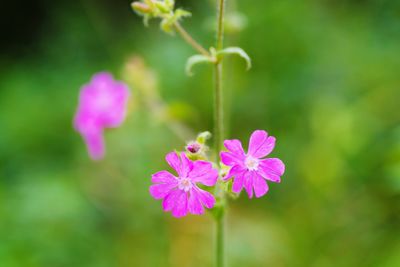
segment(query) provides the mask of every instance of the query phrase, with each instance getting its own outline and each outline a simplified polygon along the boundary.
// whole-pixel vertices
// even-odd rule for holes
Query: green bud
[[[207,140],[211,138],[212,135],[211,134],[209,131],[205,131],[205,132],[200,133],[197,137],[196,141],[200,144],[205,144]]]
[[[131,5],[132,9],[140,14],[150,14],[152,11],[151,7],[146,4],[142,2],[133,2]]]
[[[158,8],[161,13],[170,13],[172,11],[173,7],[174,6],[170,7],[164,2],[158,1],[156,1],[155,4],[157,8]]]
[[[173,9],[175,4],[174,0],[166,0],[164,1],[166,5],[166,6],[172,10]]]
[[[165,18],[161,20],[160,26],[161,30],[167,33],[172,34],[173,32],[173,24],[171,23],[171,19],[169,18]]]

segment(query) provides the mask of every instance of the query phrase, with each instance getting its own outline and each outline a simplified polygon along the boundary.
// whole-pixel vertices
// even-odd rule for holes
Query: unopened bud
[[[201,144],[205,144],[207,140],[211,138],[211,133],[207,131],[200,133],[197,137],[196,141]]]
[[[146,4],[142,2],[133,2],[131,5],[132,9],[140,13],[143,13],[148,14],[152,12],[151,8]]]
[[[197,142],[191,142],[186,146],[186,150],[193,154],[199,153],[198,152],[201,150],[202,146],[202,145]]]

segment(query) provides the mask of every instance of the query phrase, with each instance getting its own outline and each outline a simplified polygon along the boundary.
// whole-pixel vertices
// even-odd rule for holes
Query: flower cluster
[[[243,148],[241,141],[237,140],[225,140],[224,145],[227,150],[220,153],[220,162],[213,163],[208,160],[208,149],[206,142],[212,135],[208,132],[200,133],[195,141],[190,141],[185,147],[185,151],[180,153],[174,152],[167,154],[166,161],[177,174],[173,174],[165,170],[153,174],[151,179],[150,194],[156,199],[163,199],[162,204],[164,211],[171,211],[174,217],[182,217],[188,214],[200,215],[204,213],[205,209],[212,209],[217,201],[215,196],[211,193],[220,190],[230,193],[239,194],[244,188],[250,199],[254,196],[258,198],[266,194],[269,189],[267,181],[279,183],[286,167],[279,158],[267,158],[274,148],[276,139],[272,136],[268,136],[267,131],[257,130],[251,134],[247,154]],[[127,103],[130,93],[127,85],[119,81],[115,81],[110,73],[102,72],[94,75],[90,83],[83,86],[80,92],[78,108],[74,120],[74,127],[82,136],[87,146],[90,157],[95,160],[103,158],[105,150],[103,135],[104,129],[117,127],[122,124],[126,116]]]
[[[130,93],[127,85],[119,81],[115,81],[110,73],[102,72],[94,75],[90,83],[83,86],[80,92],[78,108],[74,118],[74,127],[82,136],[87,146],[90,157],[95,160],[103,159],[105,151],[103,132],[105,128],[114,128],[120,126],[123,122],[125,118],[127,105]]]
[[[132,9],[141,16],[143,16],[145,25],[148,25],[148,21],[153,18],[157,18],[161,19],[160,27],[164,32],[171,33],[175,30],[176,23],[180,21],[182,18],[191,16],[191,13],[180,8],[174,9],[175,4],[175,0],[144,0],[142,1],[136,1],[131,4]]]
[[[285,166],[281,160],[277,158],[265,158],[273,151],[275,144],[275,138],[268,135],[266,131],[256,130],[250,137],[248,152],[245,153],[240,140],[225,140],[224,144],[228,152],[221,152],[220,157],[222,164],[228,168],[226,175],[218,180],[219,175],[217,169],[213,167],[213,163],[203,160],[190,160],[184,151],[180,155],[173,151],[166,156],[166,160],[171,167],[179,174],[176,176],[167,171],[162,171],[155,173],[152,177],[153,184],[150,188],[150,194],[156,199],[163,199],[163,207],[164,211],[172,211],[173,217],[182,217],[189,213],[197,215],[204,213],[204,207],[209,209],[213,208],[216,201],[214,196],[209,192],[201,189],[198,184],[210,187],[214,186],[218,183],[226,183],[228,180],[233,179],[232,192],[240,193],[244,187],[250,199],[253,197],[253,191],[257,199],[268,192],[268,185],[266,180],[278,183],[285,170]],[[191,142],[186,148],[189,155],[197,151],[202,144]]]

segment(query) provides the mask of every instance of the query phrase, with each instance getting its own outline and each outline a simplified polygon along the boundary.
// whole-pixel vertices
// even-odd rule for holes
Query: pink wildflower
[[[74,120],[74,127],[82,136],[87,146],[90,157],[95,160],[103,158],[105,152],[103,134],[103,128],[112,128],[120,126],[124,120],[126,115],[126,109],[129,96],[130,95],[128,86],[121,82],[114,80],[111,74],[105,72],[94,74],[90,83],[85,85],[81,89],[79,99],[79,105]]]
[[[225,181],[234,177],[234,181],[232,187],[232,191],[239,194],[244,187],[248,194],[249,198],[253,198],[253,188],[256,198],[260,197],[266,194],[269,189],[265,179],[274,182],[280,183],[280,176],[282,176],[285,170],[285,166],[281,160],[277,158],[263,158],[272,152],[275,145],[275,137],[269,136],[266,131],[258,130],[253,132],[250,138],[248,153],[245,153],[239,140],[225,140],[224,145],[228,150],[230,152],[222,152],[220,153],[222,163],[231,167],[228,174],[224,178]]]
[[[204,213],[204,206],[209,209],[213,207],[215,203],[215,199],[212,194],[199,188],[196,183],[199,183],[208,186],[214,186],[218,177],[218,171],[212,167],[211,162],[201,161],[192,161],[188,159],[185,153],[181,153],[180,157],[176,152],[172,152],[166,155],[166,160],[171,167],[176,171],[178,175],[177,177],[167,171],[161,171],[152,175],[152,182],[154,183],[150,188],[150,194],[156,199],[163,199],[163,207],[164,211],[172,211],[172,215],[175,217],[181,217],[185,216],[189,213],[199,215]]]

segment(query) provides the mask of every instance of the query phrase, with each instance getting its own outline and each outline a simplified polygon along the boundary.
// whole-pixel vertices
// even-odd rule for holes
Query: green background
[[[184,72],[185,60],[195,53],[180,38],[167,35],[160,31],[155,21],[146,29],[138,16],[131,11],[129,1],[84,0],[80,1],[43,1],[9,4],[2,8],[2,39],[0,59],[0,266],[5,267],[36,267],[213,266],[213,222],[209,214],[175,219],[162,211],[161,203],[152,199],[148,192],[151,174],[168,166],[163,159],[167,152],[182,149],[185,143],[171,129],[168,122],[147,108],[140,88],[132,87],[132,101],[128,118],[121,128],[106,131],[107,157],[101,162],[90,161],[81,138],[72,128],[72,119],[76,108],[79,89],[97,71],[108,70],[119,79],[125,79],[124,66],[131,56],[141,57],[152,70],[169,120],[177,121],[196,132],[212,129],[212,68],[206,65],[194,67],[195,76],[187,77]],[[237,201],[231,201],[227,219],[226,246],[227,266],[302,266],[306,267],[371,266],[400,267],[400,2],[396,0],[242,0],[231,3],[227,13],[240,12],[244,28],[227,32],[226,45],[243,47],[253,60],[253,68],[246,73],[243,60],[228,58],[225,65],[226,138],[240,138],[246,147],[251,131],[263,128],[278,139],[273,155],[283,160],[287,166],[281,184],[270,184],[270,192],[263,198],[250,200],[243,193]],[[193,17],[182,21],[183,26],[208,48],[214,44],[214,1],[191,1],[176,3],[193,13]]]

